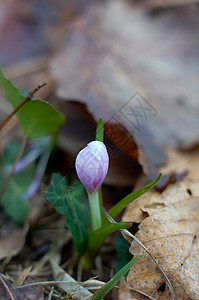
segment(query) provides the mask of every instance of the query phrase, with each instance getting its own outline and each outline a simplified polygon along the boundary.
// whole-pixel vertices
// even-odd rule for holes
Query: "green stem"
[[[102,223],[101,218],[101,212],[99,202],[98,192],[94,192],[96,193],[88,193],[90,208],[91,213],[91,217],[92,231],[95,231],[100,228]]]
[[[94,269],[94,264],[95,266],[94,260],[95,262],[95,257],[94,257],[91,255],[90,254],[88,251],[86,251],[83,257],[83,269],[86,270],[90,270]]]

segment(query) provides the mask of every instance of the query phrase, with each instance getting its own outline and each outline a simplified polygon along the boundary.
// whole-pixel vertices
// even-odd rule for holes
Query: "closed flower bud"
[[[76,161],[76,165],[75,163],[77,173],[80,180],[90,194],[98,191],[104,180],[108,171],[109,159],[106,147],[105,146],[102,142],[98,141],[93,141],[88,144],[83,150],[81,150],[77,156]]]

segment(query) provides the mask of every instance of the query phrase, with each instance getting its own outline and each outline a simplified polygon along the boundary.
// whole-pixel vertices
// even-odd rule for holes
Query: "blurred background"
[[[9,0],[0,2],[0,62],[7,77],[15,83],[21,90],[32,90],[41,82],[47,82],[47,86],[38,93],[38,97],[50,102],[65,113],[67,120],[61,131],[59,138],[59,146],[70,154],[77,153],[84,145],[94,137],[96,122],[100,116],[106,124],[105,128],[107,143],[114,165],[118,165],[107,179],[107,181],[127,185],[131,184],[139,169],[137,164],[138,150],[135,143],[144,149],[145,155],[152,165],[157,167],[165,163],[164,149],[168,147],[186,149],[193,147],[198,143],[199,129],[199,103],[198,99],[199,89],[199,41],[198,37],[199,19],[199,10],[198,1],[177,0],[173,1],[144,0],[140,1],[109,0],[99,1],[73,1],[59,0],[55,2],[50,0],[42,1]],[[1,100],[1,113],[7,114],[10,109],[2,95]],[[126,169],[125,175],[121,176],[121,172],[121,168]]]

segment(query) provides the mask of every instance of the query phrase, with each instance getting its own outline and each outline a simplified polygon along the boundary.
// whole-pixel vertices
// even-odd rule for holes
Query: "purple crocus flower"
[[[81,150],[77,156],[76,161],[76,165],[75,163],[77,173],[80,180],[90,194],[97,192],[102,184],[106,176],[108,170],[109,160],[107,150],[103,142],[98,141],[94,141],[87,144],[87,146],[82,150]]]

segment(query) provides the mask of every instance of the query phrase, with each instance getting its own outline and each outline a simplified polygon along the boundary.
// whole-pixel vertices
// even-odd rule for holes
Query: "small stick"
[[[39,84],[33,91],[29,93],[25,99],[14,109],[12,113],[8,115],[4,121],[0,124],[0,131],[4,126],[10,119],[11,119],[13,115],[15,115],[23,105],[33,97],[35,93],[39,91],[42,87],[46,86],[47,83],[41,83],[43,84]]]

